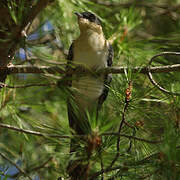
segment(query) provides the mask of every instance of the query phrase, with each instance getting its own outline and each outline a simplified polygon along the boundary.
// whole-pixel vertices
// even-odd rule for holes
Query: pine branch
[[[95,173],[90,176],[90,180],[93,180],[100,175],[106,173],[116,170],[120,170],[121,168],[122,171],[126,169],[128,170],[128,167],[124,166],[116,166],[118,167],[108,168],[107,168]]]
[[[141,160],[129,163],[124,163],[127,165],[121,166],[110,167],[106,167],[108,168],[102,170],[95,173],[90,176],[90,180],[92,180],[99,176],[99,175],[110,172],[116,170],[121,170],[122,172],[127,171],[128,171],[128,170],[130,167],[144,165],[148,163],[152,163],[151,162],[152,159],[156,159],[156,160],[160,157],[158,157],[160,154],[160,152],[158,152],[153,154],[152,154],[148,156]],[[178,146],[175,147],[178,149]]]
[[[124,137],[131,139],[137,140],[140,141],[147,143],[153,144],[157,144],[162,143],[162,140],[158,140],[160,141],[156,140],[156,141],[144,139],[143,138],[139,138],[137,137],[124,134],[112,132],[109,132],[101,134],[103,136],[108,136],[112,135],[110,136],[114,135]]]
[[[22,169],[14,162],[5,155],[4,154],[0,152],[0,156],[4,159],[6,160],[11,164],[17,168],[20,172],[22,174],[27,177],[31,180],[33,179]]]
[[[128,108],[131,97],[132,91],[132,82],[129,82],[128,87],[126,90],[125,102],[122,114],[122,119],[119,125],[118,133],[116,134],[120,134],[123,126],[125,123],[126,122],[125,117],[127,111],[127,107]],[[112,167],[119,157],[120,155],[120,144],[121,136],[118,136],[116,147],[117,152],[116,153],[116,154],[109,167],[110,168]]]
[[[86,135],[56,135],[43,133],[36,131],[29,130],[21,128],[20,128],[6,124],[0,123],[0,127],[3,128],[4,128],[27,134],[34,135],[46,138],[47,137],[63,139],[68,139],[76,137],[78,138],[85,137],[83,138],[88,138],[88,136]],[[157,141],[142,139],[144,138],[140,138],[133,136],[131,136],[124,134],[112,132],[107,132],[100,135],[101,136],[112,136],[112,135],[116,136],[120,137],[119,136],[140,141],[147,143],[153,144],[157,144],[162,142],[162,140]]]
[[[31,169],[27,170],[28,173],[34,171],[36,171],[45,167],[53,158],[54,157],[49,157],[47,160],[40,165]]]

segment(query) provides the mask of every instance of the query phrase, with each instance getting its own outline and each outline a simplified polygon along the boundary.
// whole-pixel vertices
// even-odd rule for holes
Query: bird
[[[69,81],[69,85],[73,90],[72,95],[68,99],[67,105],[68,113],[69,124],[70,128],[74,130],[78,134],[86,134],[91,133],[91,128],[88,122],[87,114],[91,115],[94,113],[97,119],[100,110],[103,103],[106,99],[108,94],[109,88],[112,78],[112,74],[102,74],[98,75],[88,74],[83,74],[81,75],[75,74],[68,76]],[[75,12],[75,13],[79,27],[80,33],[79,37],[73,41],[69,49],[67,60],[67,69],[70,69],[72,64],[81,65],[93,72],[99,69],[108,67],[112,66],[114,53],[112,45],[105,38],[102,27],[100,19],[93,13],[89,12]]]
[[[99,18],[93,13],[89,12],[76,12],[77,20],[79,26],[80,34],[72,43],[69,49],[67,60],[66,74],[67,84],[70,87],[68,92],[67,105],[69,125],[73,133],[75,133],[78,135],[93,135],[89,120],[95,113],[96,119],[98,119],[98,115],[103,103],[106,99],[108,94],[109,88],[112,78],[112,74],[97,74],[93,72],[98,70],[104,68],[112,66],[114,52],[111,44],[105,38],[102,28],[101,22]],[[76,160],[70,160],[68,165],[67,170],[72,180],[83,179],[82,172],[88,171],[88,165],[83,165],[85,164],[79,162],[78,157],[77,150],[80,146],[79,145],[78,138],[72,138],[70,144],[70,153],[76,152]],[[84,67],[92,72],[92,73],[73,74],[68,72],[72,69],[73,65],[79,65]]]

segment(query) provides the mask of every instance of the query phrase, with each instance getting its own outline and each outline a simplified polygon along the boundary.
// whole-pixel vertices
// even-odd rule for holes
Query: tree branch
[[[49,162],[50,161],[54,158],[53,157],[49,157],[48,160],[47,160],[43,163],[40,165],[29,170],[27,170],[28,173],[34,171],[36,171],[45,167]]]
[[[25,74],[28,73],[39,74],[43,73],[56,74],[54,73],[65,74],[66,72],[66,71],[59,67],[55,66],[34,66],[20,65],[16,65],[14,66],[4,67],[0,67],[0,72],[6,72],[9,74],[14,74],[21,73]],[[107,73],[117,74],[124,73],[124,72],[129,70],[133,73],[137,73],[148,74],[148,67],[143,67],[139,66],[135,67],[128,68],[130,67],[112,66],[114,67],[109,67],[99,70],[98,73],[102,73],[109,74]],[[152,73],[160,73],[169,72],[180,71],[180,64],[173,64],[175,65],[170,65],[154,67],[150,67],[151,74]],[[78,72],[73,70],[70,72],[71,74],[76,73],[80,73]]]

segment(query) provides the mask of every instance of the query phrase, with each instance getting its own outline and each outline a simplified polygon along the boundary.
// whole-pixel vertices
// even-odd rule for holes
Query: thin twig
[[[35,74],[38,73],[36,74],[45,73],[54,74],[58,73],[60,74],[64,74],[67,72],[64,70],[62,70],[62,68],[55,66],[40,66],[24,65],[13,65],[15,66],[5,67],[0,67],[0,71],[7,71],[7,74],[15,74],[24,73],[22,74],[31,73]]]
[[[0,122],[0,127],[9,129],[23,133],[34,135],[43,137],[47,137],[62,138],[68,138],[68,139],[72,137],[67,135],[63,135],[61,136],[62,135],[57,135],[45,134],[40,132],[29,130],[27,130],[20,128],[5,124],[1,123]]]
[[[29,168],[25,171],[28,173],[32,173],[30,172],[36,171],[45,167],[49,161],[51,161],[53,157],[50,157],[50,158],[40,165],[29,170]],[[15,174],[9,177],[13,178],[16,178],[22,173],[20,172],[19,172]]]
[[[20,85],[13,86],[5,84],[6,83],[1,83],[0,81],[0,87],[4,87],[13,89],[14,88],[24,88],[38,86],[49,86],[58,84],[56,83],[48,83],[44,84],[40,83],[36,84],[32,84]]]
[[[176,92],[172,92],[160,86],[153,78],[151,70],[151,65],[153,61],[154,60],[158,57],[160,56],[171,55],[180,56],[180,52],[164,52],[157,54],[150,59],[147,70],[148,70],[148,75],[149,79],[154,86],[155,86],[160,90],[165,93],[172,95],[176,95],[180,96],[180,93]]]
[[[70,139],[72,137],[85,137],[88,135],[59,135],[47,134],[36,131],[28,130],[24,129],[9,125],[1,123],[0,122],[0,127],[3,128],[4,128],[16,131],[23,133],[39,136],[44,137],[61,138]],[[106,132],[108,133],[103,133],[99,136],[119,136],[140,141],[147,143],[153,144],[157,144],[162,142],[161,140],[157,141],[149,140],[144,139],[133,136],[128,135],[114,132]]]
[[[6,160],[18,169],[23,175],[27,177],[31,180],[33,179],[22,169],[15,163],[10,159],[2,153],[0,151],[0,156],[4,159]]]
[[[131,98],[132,88],[132,82],[130,81],[128,85],[128,88],[126,90],[125,103],[122,114],[122,119],[120,125],[119,124],[118,134],[120,134],[124,123],[125,121],[125,116],[129,103]],[[117,150],[116,155],[110,165],[109,168],[111,168],[117,160],[120,154],[120,144],[121,136],[118,136],[117,142],[116,149]]]
[[[124,124],[129,127],[133,129],[135,128],[127,122],[125,121],[124,121]]]
[[[98,176],[104,173],[107,173],[111,171],[118,170],[123,169],[121,170],[127,169],[127,171],[129,167],[135,166],[135,167],[139,165],[142,165],[146,163],[150,163],[149,159],[150,160],[152,158],[154,158],[158,156],[159,154],[160,153],[155,153],[153,154],[152,154],[149,156],[139,161],[132,163],[126,163],[126,166],[117,166],[112,168],[111,166],[111,168],[107,167],[107,168],[97,172],[91,175],[90,180],[92,180],[96,178]]]
[[[16,131],[23,133],[29,134],[37,136],[46,137],[59,138],[70,139],[72,137],[85,137],[88,135],[59,135],[47,134],[36,131],[29,130],[20,128],[6,124],[0,123],[0,127],[3,128],[4,128]],[[131,136],[124,134],[122,134],[114,132],[106,132],[108,133],[103,133],[99,136],[119,136],[124,137],[130,139],[132,139],[144,142],[146,143],[155,144],[161,143],[162,141],[158,140],[160,141],[155,141],[139,138],[135,136]]]
[[[29,170],[27,170],[27,173],[34,171],[36,171],[45,167],[49,162],[50,161],[54,158],[53,157],[49,157],[51,158],[47,158],[49,159],[47,160],[43,163],[40,165]]]
[[[117,143],[116,147],[117,151],[115,158],[114,158],[109,167],[112,167],[118,158],[120,154],[120,150],[119,152],[120,148],[120,142],[121,136],[118,136]],[[118,130],[118,134],[120,134],[122,128],[125,120],[124,116],[125,118],[125,113],[128,106],[127,102],[124,107],[123,112],[122,119]]]
[[[105,173],[119,169],[122,169],[127,168],[129,167],[121,166],[116,166],[118,167],[108,168],[104,169],[95,173],[90,176],[90,180],[93,180],[98,176],[104,173]]]

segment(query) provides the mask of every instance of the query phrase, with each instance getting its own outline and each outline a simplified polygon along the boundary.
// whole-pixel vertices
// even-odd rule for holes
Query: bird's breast
[[[97,35],[95,32],[94,34],[88,35],[83,35],[78,38],[74,43],[74,55],[73,62],[79,64],[86,66],[88,68],[93,68],[94,66],[98,68],[99,67],[101,68],[106,66],[107,64],[107,57],[108,49],[106,45],[106,41],[102,35]]]
[[[108,50],[105,44],[105,39],[99,37],[99,38],[92,36],[94,37],[82,38],[84,37],[80,38],[76,41],[75,40],[74,49],[74,56],[73,61],[74,63],[79,65],[83,65],[88,68],[93,70],[102,68],[107,67],[107,60]],[[78,77],[75,77],[77,75],[73,75],[75,80],[72,81],[72,87],[77,91],[75,97],[76,99],[83,108],[89,108],[93,103],[97,102],[98,99],[103,92],[104,86],[104,76],[100,76],[86,75]]]

